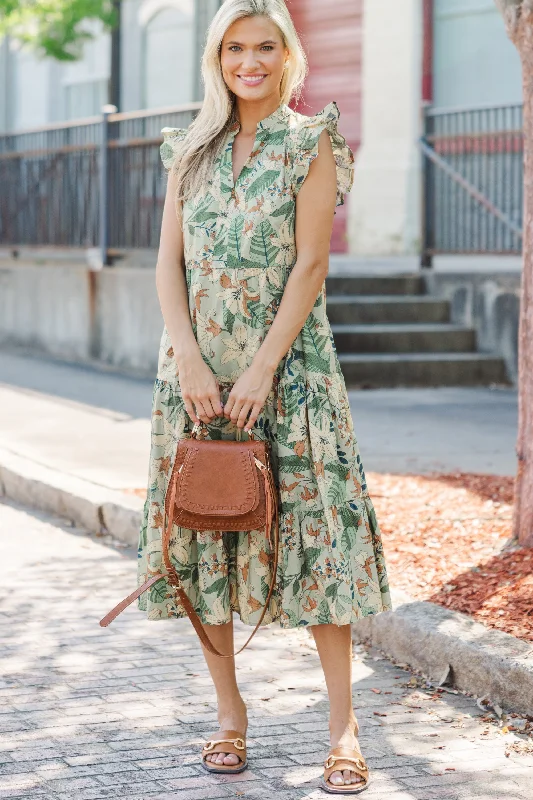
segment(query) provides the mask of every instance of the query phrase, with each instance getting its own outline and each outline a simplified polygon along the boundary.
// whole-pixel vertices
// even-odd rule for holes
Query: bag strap
[[[206,633],[202,623],[183,587],[175,568],[169,557],[168,548],[172,531],[174,510],[176,497],[178,473],[175,472],[169,489],[170,495],[168,521],[165,526],[166,508],[164,514],[163,529],[162,554],[167,573],[157,573],[153,575],[132,593],[118,604],[100,620],[100,626],[104,627],[110,624],[122,611],[155,583],[161,579],[165,579],[174,586],[182,604],[205,649],[212,654],[224,658],[232,658],[244,650],[258,630],[265,616],[276,583],[279,543],[279,509],[276,488],[274,484],[272,472],[260,460],[255,461],[263,476],[266,502],[266,537],[272,542],[271,532],[274,528],[273,544],[274,556],[272,571],[272,577],[267,596],[261,615],[253,631],[243,646],[233,654],[222,654],[213,644]]]

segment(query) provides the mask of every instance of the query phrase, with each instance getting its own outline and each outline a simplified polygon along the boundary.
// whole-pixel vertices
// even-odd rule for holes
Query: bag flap
[[[197,514],[219,516],[235,516],[249,513],[258,506],[260,498],[258,476],[252,449],[238,446],[235,442],[205,440],[201,441],[189,440],[187,444],[187,451],[180,474],[177,490],[177,503],[186,511]]]

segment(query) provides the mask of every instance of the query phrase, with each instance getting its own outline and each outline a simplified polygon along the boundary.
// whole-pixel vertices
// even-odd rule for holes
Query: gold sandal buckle
[[[328,769],[332,768],[335,765],[337,761],[344,761],[354,763],[357,768],[361,770],[366,770],[367,766],[364,760],[358,757],[354,758],[348,757],[337,757],[331,754],[325,762],[325,768]]]
[[[245,750],[245,743],[243,738],[238,737],[234,739],[212,740],[204,743],[203,750],[208,752],[214,749],[217,744],[225,743],[229,743],[234,745],[237,750]]]

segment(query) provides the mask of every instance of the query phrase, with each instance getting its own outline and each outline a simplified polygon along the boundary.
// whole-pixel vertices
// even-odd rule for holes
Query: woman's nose
[[[257,61],[255,53],[252,49],[244,52],[242,61],[242,65],[246,70],[251,72],[255,69],[257,65]]]

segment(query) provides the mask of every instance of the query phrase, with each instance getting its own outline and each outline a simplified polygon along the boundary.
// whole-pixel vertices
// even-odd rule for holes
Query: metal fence
[[[166,186],[165,173],[159,157],[162,127],[187,127],[201,106],[199,102],[183,106],[146,112],[118,113],[46,127],[32,131],[0,135],[0,246],[33,246],[100,247],[102,243],[102,224],[107,225],[106,245],[109,249],[154,248],[158,246],[162,208]]]
[[[523,158],[522,105],[502,105],[487,107],[444,109],[426,108],[424,115],[424,132],[420,142],[424,158],[424,182],[422,241],[422,266],[431,266],[431,256],[438,253],[461,254],[516,254],[521,253],[523,204]]]

